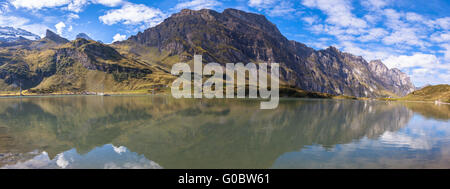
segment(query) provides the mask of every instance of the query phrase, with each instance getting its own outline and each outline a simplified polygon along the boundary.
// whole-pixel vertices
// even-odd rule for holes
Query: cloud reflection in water
[[[110,144],[109,144],[96,148],[85,154],[78,154],[75,149],[68,150],[57,155],[54,159],[50,159],[48,153],[44,151],[40,153],[36,152],[31,152],[27,155],[36,155],[32,158],[25,161],[20,161],[12,165],[6,165],[1,168],[10,169],[27,169],[32,168],[36,169],[43,168],[94,168],[117,169],[159,169],[163,168],[159,164],[147,159],[142,155],[138,155],[137,153],[131,152],[124,146],[117,147]]]

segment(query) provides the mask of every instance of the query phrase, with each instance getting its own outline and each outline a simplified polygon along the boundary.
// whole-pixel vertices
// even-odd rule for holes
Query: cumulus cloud
[[[60,22],[55,25],[55,26],[57,33],[57,34],[62,35],[63,31],[63,29],[67,26],[62,22]]]
[[[117,34],[113,36],[113,40],[112,43],[119,41],[122,41],[126,39],[126,35],[122,35],[118,33]]]
[[[440,32],[432,34],[430,39],[435,42],[440,43],[445,42],[449,42],[450,40],[450,32],[447,32],[443,33]]]
[[[70,21],[75,19],[79,19],[80,18],[79,15],[72,13],[68,14],[67,16]]]
[[[407,13],[406,14],[406,20],[410,21],[419,22],[424,21],[424,20],[423,16],[413,12],[409,12]]]
[[[338,0],[334,1],[318,0],[303,0],[302,4],[307,7],[313,9],[318,9],[327,16],[323,21],[314,17],[320,16],[313,12],[308,12],[309,16],[300,18],[307,24],[310,31],[319,36],[328,35],[333,36],[335,40],[316,42],[315,46],[334,45],[346,52],[362,56],[368,60],[381,59],[391,68],[398,68],[410,75],[415,83],[419,85],[426,83],[450,83],[449,79],[450,71],[450,45],[447,44],[450,40],[450,34],[448,30],[450,27],[450,17],[436,18],[432,19],[416,12],[405,12],[392,8],[389,0],[370,0],[359,3],[367,11],[362,15],[357,15],[353,14],[355,2],[348,0]],[[440,47],[437,51],[434,47]],[[431,75],[435,77],[428,77]]]
[[[446,63],[441,63],[439,59],[435,55],[431,54],[416,53],[410,56],[406,55],[395,56],[391,56],[382,61],[390,68],[398,68],[403,70],[407,72],[418,85],[432,84],[449,83],[450,69],[450,64]]]
[[[105,24],[110,25],[119,23],[131,25],[135,25],[144,23],[145,25],[152,26],[156,25],[163,21],[163,19],[168,16],[160,10],[156,8],[148,7],[142,4],[134,4],[128,3],[119,9],[109,10],[105,15],[99,17],[99,20]]]
[[[416,33],[417,29],[413,28],[401,28],[397,31],[395,31],[388,36],[387,35],[384,39],[383,37],[383,42],[388,45],[398,44],[399,45],[403,44],[419,46],[424,46],[425,43],[424,42]]]
[[[36,9],[48,8],[55,7],[59,7],[71,3],[71,0],[10,0],[11,4],[16,8]]]
[[[29,22],[29,20],[25,18],[13,16],[10,16],[0,15],[0,25],[3,26],[21,26]]]
[[[93,0],[93,3],[100,4],[111,7],[114,7],[122,4],[126,1],[122,0]]]
[[[10,3],[16,8],[23,8],[31,10],[37,10],[45,8],[54,8],[61,7],[65,10],[67,10],[75,12],[79,12],[83,11],[84,7],[92,3],[95,4],[99,4],[110,7],[113,7],[121,5],[126,1],[123,0],[10,0]]]
[[[450,30],[450,17],[443,17],[445,18],[440,18],[435,20],[434,23],[437,25],[442,29],[446,30]]]
[[[316,16],[308,16],[310,17],[306,16],[308,17],[302,17],[302,20],[311,25],[315,23],[319,22],[319,18]]]
[[[248,2],[248,6],[256,9],[259,11],[264,11],[268,16],[275,17],[294,18],[294,16],[299,15],[304,12],[302,12],[297,10],[292,2],[288,0],[249,0]]]
[[[387,1],[385,0],[365,0],[367,1],[362,1],[362,3],[361,4],[367,8],[373,10],[378,10],[388,5]]]
[[[45,32],[47,29],[51,29],[47,26],[42,24],[25,24],[27,25],[17,26],[17,28],[20,28],[25,29],[25,30],[40,36],[41,38],[45,37]]]
[[[417,53],[411,56],[404,55],[396,56],[392,56],[383,61],[389,68],[397,68],[401,69],[406,68],[413,68],[417,67],[430,68],[436,67],[439,63],[439,62],[438,58],[434,55],[430,54]]]
[[[360,47],[360,45],[350,41],[344,41],[337,45],[339,48],[346,52],[351,53],[355,55],[362,56],[368,61],[378,59],[385,59],[391,56],[392,56],[392,52],[396,50],[389,48],[377,48],[379,49],[372,47],[373,48]]]
[[[83,10],[84,6],[85,6],[89,3],[88,0],[72,0],[67,6],[67,10],[69,10],[75,12],[81,12]]]
[[[389,33],[384,29],[382,28],[372,28],[370,29],[369,29],[367,34],[363,35],[362,34],[359,38],[358,37],[359,41],[365,42],[380,39],[382,37],[383,37]]]
[[[277,0],[249,0],[248,4],[251,8],[252,7],[262,10],[260,9],[264,9],[269,8],[273,6]]]
[[[0,2],[0,14],[4,14],[10,11],[10,8],[8,3],[6,2]]]
[[[222,5],[221,3],[215,0],[191,0],[189,1],[185,1],[178,3],[175,7],[176,10],[187,9],[199,10],[202,9],[211,9],[219,6]]]
[[[294,9],[292,4],[290,2],[284,1],[282,1],[276,5],[271,9],[270,9],[266,12],[270,15],[268,16],[281,16],[290,17],[291,15],[291,13],[296,12],[296,9]]]
[[[329,17],[325,20],[330,24],[342,27],[353,27],[362,28],[367,27],[367,22],[362,19],[358,18],[351,13],[352,7],[350,2],[345,0],[337,0],[333,1],[325,0],[305,0],[301,3],[306,6],[310,8],[315,8],[319,9],[325,13]]]

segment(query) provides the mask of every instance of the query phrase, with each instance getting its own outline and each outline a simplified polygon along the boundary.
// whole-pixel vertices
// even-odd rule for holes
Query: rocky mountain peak
[[[415,86],[414,85],[411,81],[408,75],[404,73],[400,70],[396,68],[389,69],[381,60],[373,60],[369,62],[369,69],[372,73],[372,74],[376,76],[382,85],[386,88],[401,96],[407,95],[409,93],[415,90]]]
[[[82,38],[88,40],[94,40],[87,35],[88,34],[83,33],[79,33],[78,35],[77,33],[76,39],[78,39]]]
[[[46,35],[44,39],[47,39],[59,44],[67,43],[70,41],[66,39],[53,32],[52,31],[47,29],[46,31]]]
[[[82,46],[83,45],[90,43],[90,41],[84,38],[76,38],[78,39],[74,40],[71,42],[72,46],[76,47],[77,48]]]
[[[324,50],[336,53],[341,53],[341,51],[337,48],[333,46],[330,46],[326,49]]]
[[[186,17],[184,18],[195,16],[195,17],[199,17],[205,20],[211,21],[217,19],[220,13],[217,12],[213,10],[208,9],[194,10],[187,9],[183,9],[178,13],[172,15],[171,18],[179,18]]]

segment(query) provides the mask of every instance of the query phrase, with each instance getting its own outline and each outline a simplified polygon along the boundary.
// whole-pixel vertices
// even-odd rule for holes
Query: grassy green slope
[[[413,92],[402,98],[400,98],[401,100],[420,101],[439,101],[443,102],[450,103],[450,85],[447,85],[443,84],[445,85],[440,85],[428,86],[421,89]]]

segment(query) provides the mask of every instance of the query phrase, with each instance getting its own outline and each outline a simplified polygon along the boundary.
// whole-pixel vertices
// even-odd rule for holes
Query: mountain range
[[[145,91],[168,86],[176,78],[169,73],[173,63],[184,62],[192,63],[193,54],[202,54],[204,63],[215,62],[220,64],[241,62],[246,63],[275,62],[280,64],[281,85],[298,88],[307,91],[361,97],[403,96],[415,90],[414,86],[407,75],[396,69],[388,69],[379,59],[369,62],[358,56],[343,52],[334,47],[321,50],[315,50],[299,42],[289,40],[281,34],[277,27],[261,15],[233,9],[226,9],[221,13],[207,9],[197,11],[185,9],[178,13],[174,14],[155,27],[149,28],[125,40],[108,45],[94,41],[84,33],[71,42],[48,30],[44,38],[32,40],[25,38],[0,43],[0,87],[4,90],[13,90],[19,86],[32,92],[41,93],[94,91],[102,90],[109,91]]]

